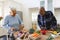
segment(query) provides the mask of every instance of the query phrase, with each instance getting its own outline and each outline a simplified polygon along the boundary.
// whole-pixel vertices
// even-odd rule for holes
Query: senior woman
[[[19,17],[16,13],[16,9],[15,8],[11,8],[10,15],[7,15],[4,21],[4,25],[3,26],[9,30],[12,31],[16,30],[15,31],[19,30],[19,27],[23,25],[22,20],[21,22],[20,15]],[[6,38],[5,36],[3,40],[6,40]],[[13,39],[12,38],[12,40],[13,40]]]

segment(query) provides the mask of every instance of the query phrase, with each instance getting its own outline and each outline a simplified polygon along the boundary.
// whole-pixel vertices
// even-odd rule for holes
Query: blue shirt
[[[4,26],[3,24],[4,27],[9,29],[9,28],[13,27],[17,29],[18,29],[20,25],[22,22],[19,16],[16,14],[14,17],[10,15],[6,16],[5,20],[4,21]]]

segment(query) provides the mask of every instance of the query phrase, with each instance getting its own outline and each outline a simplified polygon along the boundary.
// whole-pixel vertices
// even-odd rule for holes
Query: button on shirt
[[[45,17],[40,15],[41,16],[40,21],[41,21],[41,25],[39,25],[45,27],[46,26],[46,22]]]
[[[4,26],[3,24],[4,27],[9,29],[9,28],[13,27],[17,29],[18,29],[20,25],[22,22],[20,18],[21,17],[16,14],[14,17],[10,15],[7,16],[4,21]]]

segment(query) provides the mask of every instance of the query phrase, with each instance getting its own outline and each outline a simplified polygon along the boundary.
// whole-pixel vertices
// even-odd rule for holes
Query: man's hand
[[[52,28],[49,30],[54,31],[54,29]]]
[[[42,30],[46,29],[46,27],[41,27],[41,31]]]

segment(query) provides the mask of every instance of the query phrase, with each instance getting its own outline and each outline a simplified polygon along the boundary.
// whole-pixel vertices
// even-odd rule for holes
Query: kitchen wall
[[[54,9],[55,8],[60,8],[60,0],[53,0]]]
[[[40,7],[40,0],[13,0],[19,3],[21,3],[25,5],[29,8]]]
[[[55,15],[56,19],[57,19],[57,23],[60,24],[60,8],[55,8],[55,13],[54,11]]]
[[[23,7],[23,20],[25,28],[28,30],[32,27],[32,23],[30,14],[29,10],[25,4]]]
[[[60,24],[60,0],[53,0],[54,10],[54,14],[57,20],[57,23]]]

